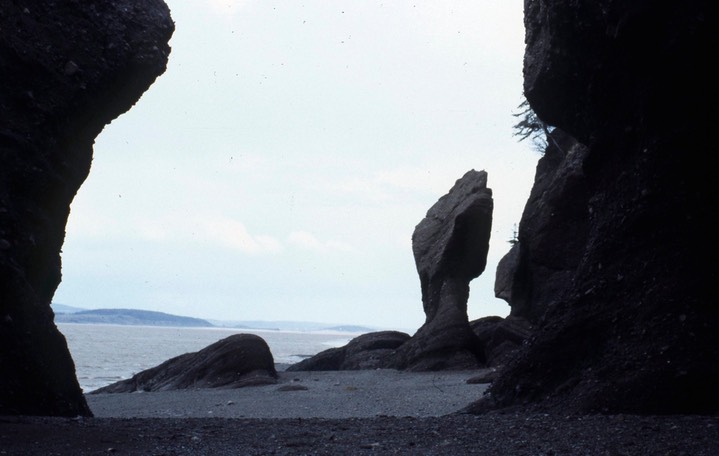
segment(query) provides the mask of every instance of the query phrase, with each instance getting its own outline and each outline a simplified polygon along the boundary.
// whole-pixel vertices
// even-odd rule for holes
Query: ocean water
[[[275,363],[282,364],[292,364],[326,349],[344,345],[359,334],[338,332],[301,332],[220,328],[186,328],[60,323],[56,325],[67,341],[68,347],[75,363],[77,377],[83,391],[87,392],[130,377],[136,373],[157,365],[171,358],[185,353],[198,351],[213,343],[233,334],[242,333],[256,334],[264,339],[270,347]]]

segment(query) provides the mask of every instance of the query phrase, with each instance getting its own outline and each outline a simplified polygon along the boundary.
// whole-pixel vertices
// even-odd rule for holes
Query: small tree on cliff
[[[513,136],[518,137],[520,142],[525,140],[530,139],[535,150],[543,154],[548,144],[548,140],[551,127],[545,122],[539,119],[525,98],[518,107],[519,111],[512,115],[520,120],[512,127],[514,131]]]
[[[508,242],[513,246],[519,242],[518,235],[518,230],[516,222],[513,226],[512,235]]]

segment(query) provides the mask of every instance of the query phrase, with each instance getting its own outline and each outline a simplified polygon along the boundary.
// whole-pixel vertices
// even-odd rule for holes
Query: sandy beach
[[[279,372],[278,384],[232,389],[208,389],[145,393],[109,394],[87,394],[88,404],[97,418],[205,418],[209,417],[238,418],[362,418],[381,416],[413,417],[442,416],[457,411],[481,397],[487,385],[468,384],[467,380],[482,371],[427,372],[414,373],[385,369],[381,370],[314,372]]]
[[[710,416],[652,416],[606,415],[575,416],[515,410],[476,416],[456,412],[483,395],[486,385],[467,383],[478,371],[412,373],[389,370],[331,372],[281,372],[278,384],[230,390],[191,390],[167,392],[87,395],[88,401],[96,417],[89,418],[0,417],[0,455],[338,455],[398,454],[403,455],[659,455],[713,456],[719,453],[719,418]]]

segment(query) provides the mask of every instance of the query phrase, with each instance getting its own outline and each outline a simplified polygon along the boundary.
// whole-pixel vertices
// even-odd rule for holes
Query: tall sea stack
[[[426,215],[415,228],[412,238],[412,247],[421,286],[423,308],[426,317],[425,322],[413,336],[398,348],[394,356],[394,367],[416,371],[477,368],[484,363],[479,340],[468,323],[467,306],[471,281],[482,273],[485,269],[490,239],[494,204],[491,189],[487,187],[487,171],[470,170],[443,196],[429,209]]]

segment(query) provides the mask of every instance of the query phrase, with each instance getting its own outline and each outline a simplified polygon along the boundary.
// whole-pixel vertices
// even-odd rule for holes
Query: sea
[[[85,393],[130,377],[141,371],[155,366],[171,358],[186,353],[199,351],[209,345],[233,334],[244,333],[256,334],[266,341],[279,368],[295,363],[329,348],[342,346],[361,333],[349,333],[337,331],[289,331],[236,329],[219,327],[202,328],[186,327],[165,327],[93,324],[58,323],[57,327],[65,337],[74,362],[79,383]]]

